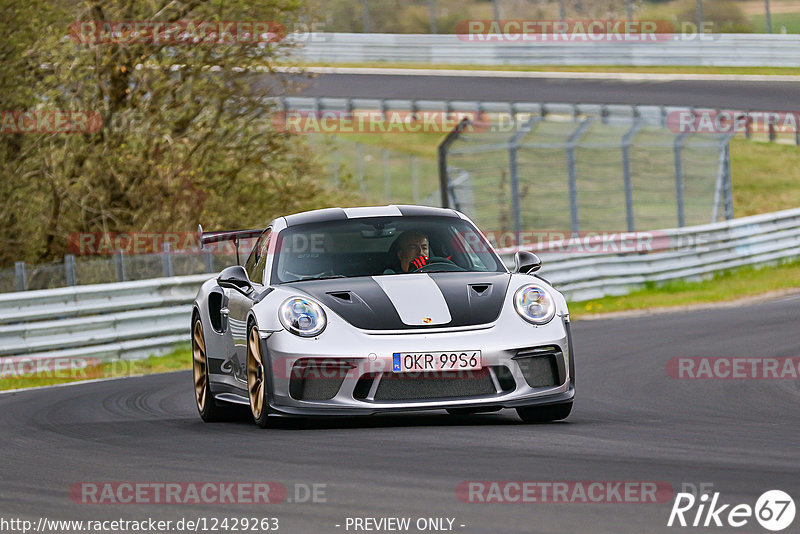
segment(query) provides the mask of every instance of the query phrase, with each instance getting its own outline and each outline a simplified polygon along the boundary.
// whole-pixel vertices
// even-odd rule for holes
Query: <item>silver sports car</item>
[[[248,405],[256,423],[264,428],[277,416],[350,416],[402,411],[445,409],[452,414],[487,412],[514,407],[524,422],[558,421],[570,415],[574,394],[574,366],[568,310],[564,297],[543,279],[534,274],[541,262],[532,252],[517,252],[514,272],[510,272],[480,232],[466,216],[454,210],[414,205],[324,209],[276,218],[265,229],[201,233],[202,244],[258,236],[244,265],[230,266],[202,285],[194,302],[192,316],[193,369],[197,406],[204,421],[223,420],[232,416],[234,405]]]

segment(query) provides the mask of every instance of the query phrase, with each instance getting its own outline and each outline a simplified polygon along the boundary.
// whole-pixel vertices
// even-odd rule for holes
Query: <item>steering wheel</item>
[[[445,258],[433,257],[430,258],[431,262],[417,269],[409,270],[409,273],[418,272],[422,273],[426,272],[437,271],[455,272],[459,271],[461,272],[466,271],[466,269]]]

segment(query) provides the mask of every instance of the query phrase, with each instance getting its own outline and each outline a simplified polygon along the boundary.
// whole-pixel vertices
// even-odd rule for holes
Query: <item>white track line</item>
[[[155,373],[136,375],[112,377],[84,380],[80,380],[66,383],[32,387],[28,388],[21,388],[5,390],[0,391],[0,395],[17,393],[29,391],[67,387],[95,383],[113,381],[134,378],[139,378],[149,376],[177,373],[186,371],[190,369],[182,369],[184,370],[169,371],[161,373]]]
[[[279,67],[274,70],[279,72],[294,73],[302,71],[319,74],[352,74],[414,76],[437,76],[501,78],[559,79],[592,79],[626,81],[732,81],[755,82],[800,82],[800,75],[755,75],[721,74],[657,73],[623,73],[577,72],[526,71],[484,70],[388,68],[350,67],[326,67],[310,66],[301,68],[291,67]]]

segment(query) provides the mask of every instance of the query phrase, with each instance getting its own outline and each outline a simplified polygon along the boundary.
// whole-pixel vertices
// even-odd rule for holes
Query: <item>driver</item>
[[[423,232],[412,230],[401,233],[397,240],[397,257],[399,261],[399,265],[402,272],[407,272],[418,269],[429,263],[429,241],[427,236]]]

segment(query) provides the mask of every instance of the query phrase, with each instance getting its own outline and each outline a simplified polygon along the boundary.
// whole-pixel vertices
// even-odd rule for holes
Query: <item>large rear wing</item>
[[[198,235],[198,240],[202,248],[207,244],[225,241],[233,241],[236,249],[237,264],[241,264],[239,254],[239,244],[242,239],[247,239],[257,237],[266,229],[255,229],[227,231],[218,231],[204,232],[202,227],[199,223],[197,231]]]

